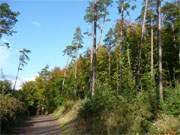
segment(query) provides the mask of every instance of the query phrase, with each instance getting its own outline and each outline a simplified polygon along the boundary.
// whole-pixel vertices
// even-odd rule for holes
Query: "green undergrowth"
[[[26,107],[24,103],[20,101],[16,98],[9,94],[3,95],[5,94],[0,94],[0,122],[1,132],[4,133],[8,133],[18,126],[24,122],[24,120],[28,118],[28,112]]]
[[[77,135],[81,134],[81,128],[79,128],[79,124],[77,123],[79,123],[78,116],[77,118],[80,109],[82,105],[83,101],[79,101],[81,100],[77,101],[68,101],[63,105],[57,108],[52,115],[54,118],[58,119],[59,125],[60,125],[61,133],[63,135]]]
[[[144,91],[139,92],[133,96],[127,96],[117,95],[117,93],[111,90],[103,88],[98,90],[92,98],[88,98],[83,100],[75,101],[69,101],[65,104],[56,109],[56,110],[52,115],[59,120],[62,135],[110,135],[133,134],[174,134],[172,135],[180,134],[180,115],[179,111],[180,103],[179,105],[180,93],[180,84],[175,88],[169,88],[165,89],[164,94],[164,103],[161,104],[161,106],[157,106],[158,102],[155,97],[152,90]],[[170,94],[172,96],[166,96]]]
[[[113,91],[109,89],[105,89],[102,84],[101,87],[92,98],[87,99],[83,104],[82,108],[81,108],[78,116],[81,122],[81,125],[85,125],[85,133],[96,135],[110,135],[133,134],[180,134],[180,92],[179,85],[175,88],[169,88],[165,89],[164,93],[165,99],[164,97],[164,102],[159,107],[158,103],[158,99],[156,99],[156,95],[154,93],[155,89],[150,88],[139,92],[133,96],[126,96],[118,95]]]

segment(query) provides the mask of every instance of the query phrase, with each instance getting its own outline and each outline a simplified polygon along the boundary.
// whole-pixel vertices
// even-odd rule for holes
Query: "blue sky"
[[[10,42],[12,48],[8,49],[0,47],[0,69],[2,69],[7,78],[13,80],[15,75],[16,75],[19,55],[19,50],[23,48],[29,49],[32,51],[30,55],[30,61],[20,73],[19,83],[20,82],[33,79],[44,66],[48,64],[51,69],[56,66],[63,68],[66,63],[68,57],[64,56],[62,51],[65,49],[65,46],[71,43],[74,31],[77,26],[80,26],[83,32],[90,31],[92,27],[84,21],[85,10],[88,5],[88,0],[0,0],[0,3],[7,2],[10,6],[13,11],[19,11],[18,21],[14,28],[17,32],[12,36],[8,37],[4,36],[1,40]],[[118,18],[117,5],[114,3],[110,9],[110,13],[111,23],[107,24],[104,32],[105,34],[110,26],[113,26]],[[132,12],[128,19],[133,20],[138,16],[141,10],[142,0],[137,0],[137,6],[136,10]],[[90,38],[85,36],[84,43],[84,50],[91,46]]]

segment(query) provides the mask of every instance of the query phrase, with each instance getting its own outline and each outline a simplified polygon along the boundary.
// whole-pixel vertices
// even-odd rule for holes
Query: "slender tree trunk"
[[[90,50],[90,62],[91,66],[90,73],[90,93],[92,90],[92,76],[93,68],[92,70],[93,57],[93,46]],[[92,24],[92,35],[93,33],[94,26],[92,22]],[[92,43],[90,44],[93,44],[93,34],[92,37]]]
[[[111,53],[112,52],[108,51],[108,73],[109,81],[111,81]]]
[[[77,61],[75,64],[75,77],[74,75],[76,81],[77,75]]]
[[[161,0],[157,0],[157,8],[158,22],[158,31],[157,35],[158,33],[157,38],[158,49],[159,55],[158,63],[159,69],[159,89],[160,101],[163,102],[163,91],[162,76],[162,49],[161,34]]]
[[[69,62],[69,56],[67,60],[67,61],[64,72],[64,76],[62,84],[62,91],[64,90],[64,86],[66,77],[67,72],[66,74],[66,69]]]
[[[154,57],[153,59],[154,55],[154,52],[153,54],[154,48],[153,49],[154,46],[154,39],[153,41],[154,35],[153,26],[153,22],[154,18],[153,20],[153,15],[151,15],[151,75],[153,79],[154,77]]]
[[[64,89],[64,87],[66,75],[66,70],[65,68],[64,75],[64,76],[62,84],[62,92]]]
[[[117,74],[116,83],[117,86],[116,89],[118,95],[119,89],[119,84],[120,86],[119,77],[119,59],[120,57],[118,55],[117,60],[117,68],[116,66],[117,70]]]
[[[63,91],[65,81],[66,71],[64,71],[64,76],[62,84],[62,89]]]
[[[179,59],[178,63],[180,67],[180,46],[178,47],[176,43],[175,29],[174,24],[175,23],[171,23],[171,24],[173,35],[174,46],[178,51],[178,55]],[[176,85],[176,80],[175,73],[176,75],[175,66],[173,69],[173,74],[174,72],[173,77],[173,84],[175,88]],[[180,2],[180,1],[178,1],[178,5]]]
[[[122,47],[123,49],[122,44],[123,46],[122,41],[120,47],[120,53],[119,62],[119,66],[118,70],[119,68],[118,72],[119,70],[118,77],[118,89],[121,90],[122,82]]]
[[[123,37],[124,23],[124,0],[123,0],[121,4],[122,4],[121,7],[121,22],[120,37],[120,41],[121,39],[120,45],[119,56],[118,71],[118,78],[117,87],[118,93],[120,89],[121,91],[122,81],[122,63],[123,49],[123,43],[124,37],[123,39],[124,35]]]
[[[15,91],[17,81],[19,74],[20,69],[20,65],[19,63],[17,73],[15,81],[13,88],[13,91]]]
[[[75,61],[74,76],[75,81],[74,86],[74,93],[76,96],[77,88],[76,90],[77,86],[77,61]]]
[[[172,29],[173,36],[174,48],[177,48],[176,43],[175,30],[173,22],[171,25]],[[173,70],[172,81],[172,86],[175,87],[176,86],[175,77],[175,67],[173,65],[173,69],[171,70]]]
[[[147,12],[148,0],[145,0],[145,6],[143,18],[142,27],[141,35],[141,39],[140,43],[138,47],[139,52],[138,55],[138,61],[137,74],[136,85],[137,89],[141,89],[141,57],[142,51],[141,51],[144,39],[145,29],[145,25]]]
[[[174,43],[174,47],[178,47],[176,46],[176,42],[175,31],[174,24],[172,22],[171,27],[172,27],[173,39]]]
[[[77,90],[77,63],[78,51],[76,55],[75,67],[74,72],[75,83],[74,86],[75,84],[74,89],[74,93],[76,96]],[[77,49],[78,49],[78,48],[77,47]]]
[[[93,46],[91,49],[90,60],[90,61],[92,65],[93,57]],[[92,34],[94,29],[94,24],[92,24]],[[93,38],[94,38],[92,35],[92,40],[93,42]],[[93,43],[94,42],[90,43],[93,44]]]
[[[91,96],[93,96],[95,92],[96,84],[96,34],[97,22],[96,11],[97,13],[96,8],[96,0],[95,0],[94,9],[94,14],[93,29],[93,50],[92,54],[93,52],[92,59],[92,83],[91,92]]]
[[[130,70],[131,68],[131,63],[130,54],[129,47],[128,45],[127,52],[128,63]]]

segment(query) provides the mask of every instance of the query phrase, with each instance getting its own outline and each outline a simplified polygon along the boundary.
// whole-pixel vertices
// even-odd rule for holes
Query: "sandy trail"
[[[55,119],[51,116],[49,115],[45,115],[47,116],[36,116],[31,118],[30,120],[25,123],[24,127],[18,130],[20,131],[19,135],[60,135],[60,130],[59,125],[56,119]]]

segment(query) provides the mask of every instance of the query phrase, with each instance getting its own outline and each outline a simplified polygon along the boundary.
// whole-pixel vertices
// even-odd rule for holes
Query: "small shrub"
[[[129,110],[128,109],[129,105],[128,107],[127,101],[121,96],[118,96],[116,92],[102,85],[100,86],[102,87],[98,87],[95,95],[91,98],[89,98],[85,101],[83,106],[80,111],[79,116],[82,120],[83,121],[85,121],[86,125],[87,129],[86,127],[87,132],[91,132],[93,134],[107,134],[108,132],[112,133],[117,132],[121,132],[125,129],[127,129],[129,125],[129,121],[127,116]]]
[[[17,125],[14,123],[17,123],[20,117],[23,117],[26,111],[26,108],[24,104],[17,99],[9,95],[4,95],[0,94],[0,106],[1,104],[0,111],[1,125],[2,130],[5,131],[11,127],[12,126]]]
[[[63,113],[65,113],[69,111],[73,106],[74,105],[74,101],[69,100],[69,101],[64,102],[63,106],[64,108]]]
[[[132,99],[129,105],[130,110],[131,110],[129,115],[131,116],[131,119],[133,122],[132,126],[128,129],[129,134],[130,133],[134,133],[134,134],[138,133],[145,134],[147,131],[149,127],[149,124],[152,118],[153,114],[151,111],[152,110],[152,106],[150,101],[149,94],[148,92],[142,91],[137,94],[136,98]]]
[[[180,134],[180,116],[179,118],[177,117],[172,116],[174,115],[169,115],[162,113],[162,115],[161,113],[153,124],[153,131],[152,129],[148,131],[152,134]]]
[[[170,115],[179,116],[180,114],[180,84],[175,88],[169,88],[165,89],[164,94],[164,103],[162,105],[163,110],[168,114]]]

